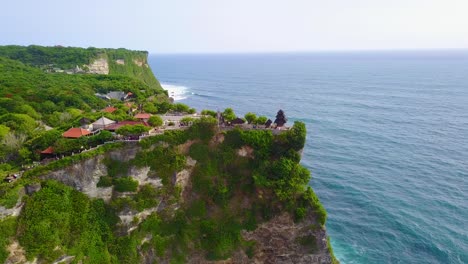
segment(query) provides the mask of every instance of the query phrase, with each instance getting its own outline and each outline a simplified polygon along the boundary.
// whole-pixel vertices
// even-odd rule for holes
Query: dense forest
[[[80,126],[79,119],[86,118],[93,122],[103,116],[115,120],[133,120],[133,114],[129,108],[141,106],[143,111],[155,114],[159,114],[174,110],[189,112],[194,111],[183,104],[172,104],[167,96],[167,92],[158,85],[151,86],[135,76],[135,72],[131,73],[123,71],[118,74],[82,74],[48,73],[39,67],[32,66],[36,63],[51,62],[40,58],[28,57],[29,51],[39,47],[17,47],[0,47],[1,53],[8,53],[10,57],[15,58],[20,57],[22,61],[0,57],[0,176],[13,168],[39,160],[39,152],[56,143],[62,133],[71,127]],[[104,94],[111,91],[119,91],[132,94],[131,102],[126,103],[119,100],[105,100],[97,96],[96,93]],[[80,54],[86,50],[85,54],[95,54],[93,49],[69,48],[56,48],[60,51],[68,51],[69,56],[81,59]],[[65,54],[50,52],[51,61],[59,63],[70,61]],[[131,51],[123,50],[112,50],[117,57],[128,55],[125,59],[132,60]],[[117,110],[111,114],[101,110],[110,104]],[[72,139],[66,143],[70,146],[69,151],[78,145],[85,146],[82,141],[72,145]],[[134,57],[134,59],[143,59],[146,53],[136,52],[143,57]],[[102,141],[105,137],[103,139],[92,141],[96,143]],[[46,52],[54,48],[44,48]],[[152,72],[151,77],[156,80]],[[54,61],[55,55],[58,59]]]
[[[148,52],[144,51],[134,51],[121,48],[119,49],[108,49],[89,47],[91,48],[65,47],[60,46],[48,47],[34,45],[28,46],[19,46],[11,45],[9,46],[0,46],[0,57],[11,58],[9,59],[20,61],[29,66],[32,66],[44,70],[57,68],[62,70],[73,69],[78,66],[86,70],[87,66],[97,59],[100,58],[106,59],[109,65],[109,75],[123,75],[136,78],[142,81],[151,88],[156,89],[161,89],[160,84],[153,74],[147,63]],[[117,60],[121,60],[124,64],[117,63]]]

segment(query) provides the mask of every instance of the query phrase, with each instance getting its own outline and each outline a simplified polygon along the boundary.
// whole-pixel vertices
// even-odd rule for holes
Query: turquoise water
[[[397,53],[360,53],[265,55],[178,55],[150,56],[150,65],[162,83],[173,91],[176,98],[198,109],[222,109],[232,106],[239,115],[251,110],[272,118],[280,107],[291,120],[302,120],[309,130],[302,163],[311,170],[313,177],[311,183],[329,213],[327,227],[336,255],[342,263],[468,263],[468,52],[427,52],[421,53],[401,52]]]

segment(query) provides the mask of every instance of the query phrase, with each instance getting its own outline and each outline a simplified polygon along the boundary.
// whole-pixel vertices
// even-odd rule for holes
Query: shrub
[[[309,254],[313,254],[317,252],[318,247],[317,242],[317,238],[312,234],[310,234],[308,235],[296,238],[296,241],[307,249],[307,251]]]
[[[150,129],[149,127],[139,124],[135,125],[125,125],[117,129],[116,132],[118,134],[126,136],[135,136],[140,135],[149,131]]]
[[[299,150],[303,149],[305,143],[306,137],[306,128],[304,123],[303,122],[295,121],[293,127],[289,130],[288,131],[287,130],[286,137],[288,141],[288,145],[294,149],[295,150]]]
[[[163,125],[163,121],[161,117],[159,116],[153,115],[155,116],[151,116],[148,121],[149,124],[154,127],[158,127]]]
[[[126,175],[128,171],[129,167],[129,163],[127,162],[120,161],[111,159],[112,158],[106,157],[103,162],[106,165],[108,174],[110,177],[114,177]]]
[[[4,263],[7,258],[9,254],[9,253],[6,249],[7,246],[10,242],[10,238],[14,236],[16,232],[16,218],[14,217],[9,217],[1,220],[0,221],[0,263]]]
[[[212,110],[205,110],[207,109],[201,111],[202,116],[203,115],[207,115],[211,116],[215,118],[217,117],[217,112]]]
[[[257,118],[256,114],[255,114],[251,112],[247,112],[249,113],[245,114],[245,116],[244,116],[246,120],[249,124],[251,124],[255,123],[255,122]]]
[[[199,162],[203,162],[204,164],[209,158],[209,149],[207,145],[205,144],[199,143],[195,143],[197,144],[194,144],[190,147],[189,154],[191,157]]]
[[[107,221],[111,216],[106,212],[104,203],[102,206],[103,210],[96,211],[98,208],[86,195],[60,183],[53,181],[47,181],[42,184],[42,188],[27,199],[18,221],[18,237],[20,244],[26,249],[26,257],[30,259],[37,256],[46,262],[52,262],[61,255],[66,252],[70,254],[77,251],[84,254],[76,254],[76,261],[80,261],[86,253],[87,261],[94,263],[106,263],[110,262],[110,256],[104,243],[113,236],[112,231]]]
[[[101,176],[97,184],[97,187],[109,187],[113,185],[113,182],[111,177],[109,176]]]
[[[3,185],[0,190],[1,196],[0,201],[0,205],[4,206],[7,208],[13,208],[16,204],[19,198],[19,191],[23,186],[19,184],[15,184],[14,186],[9,185]]]
[[[130,177],[119,177],[121,178],[117,178],[112,182],[114,182],[115,190],[119,192],[133,192],[137,190],[138,186],[138,182],[132,178]]]
[[[150,208],[157,206],[159,201],[158,196],[159,198],[159,192],[151,185],[147,184],[142,186],[134,198],[136,203],[136,206],[137,210],[141,211],[145,209]]]

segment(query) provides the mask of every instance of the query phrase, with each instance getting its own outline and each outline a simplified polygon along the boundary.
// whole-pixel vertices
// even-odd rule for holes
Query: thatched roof
[[[245,122],[246,121],[241,118],[237,117],[237,118],[231,121],[231,124],[244,124]]]
[[[282,127],[287,121],[287,118],[285,116],[284,111],[280,109],[277,114],[276,117],[275,122],[274,122],[278,127]]]

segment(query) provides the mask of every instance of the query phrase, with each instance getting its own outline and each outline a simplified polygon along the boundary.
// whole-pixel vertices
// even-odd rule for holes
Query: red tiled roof
[[[50,146],[48,148],[42,151],[41,150],[41,154],[52,154],[54,153],[54,149]]]
[[[121,127],[125,125],[139,125],[150,126],[147,122],[137,121],[120,121],[120,122],[112,124],[106,127],[105,130],[109,130],[114,131]]]
[[[68,138],[79,138],[83,136],[86,136],[92,133],[88,131],[88,130],[80,128],[70,128],[70,129],[62,134],[63,137]]]
[[[135,114],[135,118],[140,119],[149,119],[151,116],[151,114],[145,113],[140,113],[136,115]]]
[[[118,108],[110,107],[106,107],[106,108],[101,111],[103,111],[108,113],[112,113],[116,111],[117,109]]]

